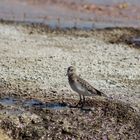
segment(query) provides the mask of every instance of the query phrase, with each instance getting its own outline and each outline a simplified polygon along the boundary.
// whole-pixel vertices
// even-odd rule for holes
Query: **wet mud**
[[[47,103],[48,104],[33,99],[26,101],[21,105],[16,102],[16,106],[14,102],[19,100],[15,99],[12,99],[13,104],[11,106],[11,98],[3,98],[0,102],[1,112],[0,110],[1,127],[8,135],[14,139],[45,139],[65,139],[69,138],[78,139],[92,139],[94,138],[99,139],[103,138],[110,139],[120,139],[118,138],[127,139],[137,139],[139,136],[139,130],[140,126],[139,119],[140,116],[135,109],[132,108],[131,105],[120,102],[116,100],[103,100],[99,99],[93,100],[93,99],[88,101],[85,106],[85,109],[75,108],[66,107],[66,104],[58,102],[58,103],[53,102]],[[66,101],[75,104],[75,100],[68,100]],[[8,99],[10,103],[9,106]],[[87,108],[88,105],[88,110]]]

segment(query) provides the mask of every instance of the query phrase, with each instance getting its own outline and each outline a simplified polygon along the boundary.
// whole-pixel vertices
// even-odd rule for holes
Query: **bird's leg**
[[[83,94],[83,101],[81,105],[81,107],[82,109],[85,103],[85,96]]]
[[[70,104],[71,109],[72,108],[78,107],[79,104],[80,106],[82,102],[82,98],[80,93],[79,95],[80,99],[78,103],[76,105],[72,106]]]
[[[76,107],[81,104],[82,100],[81,94],[79,94],[80,99],[78,103],[77,103],[75,107]]]

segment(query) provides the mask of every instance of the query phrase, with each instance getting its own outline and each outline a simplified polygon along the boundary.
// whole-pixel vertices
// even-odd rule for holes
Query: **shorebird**
[[[79,94],[80,99],[78,103],[75,107],[78,107],[76,106],[81,105],[81,109],[84,105],[85,103],[85,96],[102,96],[107,97],[107,95],[103,93],[96,89],[88,83],[88,82],[81,78],[76,74],[76,70],[75,67],[71,66],[69,68],[68,66],[67,73],[68,79],[70,86],[73,90]],[[82,98],[83,96],[83,100]]]

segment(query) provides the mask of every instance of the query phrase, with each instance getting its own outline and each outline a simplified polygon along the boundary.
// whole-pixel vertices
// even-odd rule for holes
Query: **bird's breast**
[[[81,85],[82,84],[76,81],[70,82],[69,80],[69,83],[72,89],[76,92],[80,94],[85,94],[86,92],[86,88],[85,87]]]

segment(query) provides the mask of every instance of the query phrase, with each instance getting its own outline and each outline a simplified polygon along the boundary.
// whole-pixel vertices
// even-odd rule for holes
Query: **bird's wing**
[[[84,85],[83,86],[87,87],[86,88],[91,94],[101,96],[107,97],[108,96],[96,89],[92,86],[86,81],[83,79],[79,77],[77,78],[78,82],[82,82],[80,83]]]

